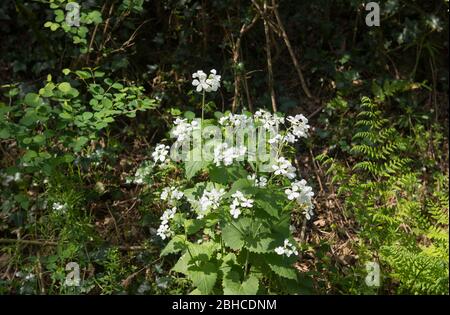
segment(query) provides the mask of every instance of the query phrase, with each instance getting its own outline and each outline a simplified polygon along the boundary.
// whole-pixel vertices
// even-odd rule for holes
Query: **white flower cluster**
[[[241,213],[241,208],[252,208],[254,200],[246,197],[244,195],[241,191],[237,190],[232,196],[234,198],[231,205],[230,206],[230,214],[231,214],[233,218],[237,219]]]
[[[304,213],[308,221],[314,215],[313,210],[314,206],[312,202],[312,198],[314,194],[311,187],[307,185],[306,180],[302,179],[302,180],[291,183],[291,187],[285,190],[285,193],[290,201],[295,199],[298,203],[307,206]]]
[[[126,182],[127,184],[132,183],[139,185],[141,185],[145,183],[145,178],[151,174],[153,167],[150,163],[146,161],[136,170],[134,177],[128,178],[127,178]]]
[[[235,129],[240,128],[244,128],[249,126],[253,124],[253,118],[243,114],[236,114],[230,113],[228,114],[223,116],[219,118],[219,124],[223,126],[231,126],[235,128]]]
[[[3,180],[2,181],[2,185],[4,186],[8,186],[12,181],[16,182],[21,180],[21,173],[17,172],[13,175],[8,175],[1,173],[3,174],[0,174]]]
[[[65,213],[67,210],[68,206],[65,202],[64,204],[57,202],[56,202],[52,204],[52,209],[57,212],[61,213]]]
[[[199,212],[197,218],[197,219],[201,219],[212,209],[217,209],[219,206],[222,198],[225,193],[225,189],[220,189],[218,190],[214,188],[208,190],[205,189],[202,196],[199,201]]]
[[[292,131],[287,133],[286,137],[285,135],[285,140],[290,143],[293,143],[299,140],[299,138],[305,138],[308,136],[307,132],[310,127],[308,124],[308,119],[303,115],[300,114],[295,116],[290,116],[286,119],[291,123],[291,127]]]
[[[257,187],[263,188],[263,187],[267,186],[267,182],[268,182],[267,178],[264,176],[257,177],[256,174],[250,174],[252,175],[248,175],[247,178],[249,180],[254,181],[254,186]]]
[[[284,123],[284,117],[277,116],[276,114],[272,114],[269,112],[261,109],[257,111],[256,111],[254,115],[255,119],[256,122],[260,122],[263,128],[267,129],[268,130],[277,130],[280,123]]]
[[[170,187],[165,187],[162,191],[160,196],[161,200],[167,201],[169,203],[167,204],[173,205],[184,196],[183,192],[179,191],[177,187],[172,186]]]
[[[199,128],[199,124],[198,121],[194,120],[193,121],[189,123],[186,118],[176,118],[174,122],[175,127],[172,129],[171,133],[176,139],[176,141],[180,141],[180,142],[190,138],[191,132],[195,129]]]
[[[280,157],[276,159],[276,164],[273,164],[272,167],[273,170],[275,175],[282,175],[290,179],[292,179],[296,177],[296,168],[292,166],[291,162],[285,158],[284,157]]]
[[[192,80],[192,85],[196,87],[196,91],[199,92],[203,92],[201,91],[207,92],[216,91],[220,86],[221,75],[217,75],[217,71],[213,68],[208,76],[204,71],[200,70],[199,70],[193,74],[192,73],[193,82]]]
[[[155,164],[159,162],[164,163],[166,160],[167,156],[169,152],[170,147],[166,145],[162,144],[158,144],[152,154],[152,157],[155,163]]]
[[[156,234],[164,240],[169,237],[172,236],[172,232],[169,225],[169,220],[173,218],[176,212],[177,208],[173,206],[173,208],[165,210],[163,214],[160,218],[161,222],[159,227]]]
[[[298,255],[298,252],[295,246],[287,239],[285,239],[284,242],[283,246],[278,246],[280,247],[275,248],[275,252],[279,255],[285,255],[288,257],[289,257],[293,254]]]
[[[234,160],[243,158],[244,157],[246,153],[246,149],[244,146],[238,147],[229,147],[229,145],[225,142],[217,145],[214,149],[214,160],[213,160],[216,166],[220,166],[222,162],[225,166],[228,166],[232,164]]]

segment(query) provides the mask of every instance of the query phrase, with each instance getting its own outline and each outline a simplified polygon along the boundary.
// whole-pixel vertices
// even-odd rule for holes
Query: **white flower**
[[[275,175],[282,175],[290,179],[292,179],[296,177],[295,171],[296,171],[295,167],[292,166],[291,162],[283,157],[279,157],[276,161],[276,164],[272,165],[272,169],[274,170]]]
[[[8,186],[12,181],[16,182],[21,180],[21,173],[17,172],[13,175],[10,175],[0,174],[3,178],[2,185],[4,186]]]
[[[295,135],[289,132],[284,136],[284,141],[287,141],[289,143],[294,143],[298,140],[295,136]]]
[[[233,218],[237,219],[241,213],[241,208],[252,208],[254,200],[246,197],[242,192],[238,190],[232,196],[233,200],[231,205],[230,206],[230,213],[233,217]]]
[[[307,186],[307,184],[306,180],[302,179],[302,180],[291,183],[291,187],[285,190],[286,195],[287,195],[289,200],[293,200],[295,199],[299,202],[297,203],[309,205],[313,202],[311,200],[314,195],[314,191],[313,193],[311,186]]]
[[[164,221],[167,222],[174,217],[175,214],[177,209],[178,208],[174,207],[170,209],[168,209],[166,210],[161,217],[160,220],[164,222]]]
[[[274,130],[278,129],[278,125],[281,123],[284,123],[284,117],[281,117],[274,114],[274,115],[267,111],[261,109],[257,111],[256,111],[254,115],[256,121],[261,123],[262,127],[268,130]]]
[[[193,81],[192,80],[192,85],[196,87],[196,91],[199,92],[205,91],[206,92],[216,91],[220,86],[221,75],[217,75],[217,71],[213,68],[208,76],[201,70],[199,70],[192,75]]]
[[[163,240],[164,240],[172,235],[172,231],[171,231],[169,226],[166,222],[165,224],[162,223],[159,227],[157,231],[157,235]]]
[[[54,202],[56,203],[53,203],[52,208],[53,210],[58,212],[65,213],[67,211],[67,207],[68,207],[66,203],[63,204],[58,202]]]
[[[176,138],[179,142],[183,141],[187,139],[191,136],[192,131],[199,128],[199,124],[197,121],[193,120],[193,121],[189,123],[186,118],[176,118],[174,122],[174,127],[171,131],[171,135]]]
[[[298,190],[297,186],[295,186],[290,189],[286,189],[285,192],[288,197],[289,200],[293,200],[299,197],[300,197],[300,192],[296,191]]]
[[[151,174],[153,166],[147,161],[146,161],[137,169],[135,173],[134,178],[131,178],[131,181],[132,182],[138,185],[144,184],[145,182],[145,178]],[[128,182],[129,184],[130,180],[127,179],[127,184]]]
[[[240,129],[248,127],[252,125],[253,121],[252,117],[249,117],[243,114],[236,114],[230,113],[226,115],[219,118],[219,124],[223,126],[231,126],[235,129],[241,128]]]
[[[314,210],[313,212],[314,206],[313,204],[310,204],[304,211],[303,213],[308,221],[314,216]]]
[[[276,144],[280,142],[281,139],[282,141],[283,137],[279,134],[276,135],[276,136],[268,140],[269,143],[272,144]]]
[[[247,176],[247,179],[254,181],[254,186],[257,187],[263,188],[264,187],[267,185],[267,178],[263,176],[261,176],[258,178],[257,179],[256,174],[252,174]]]
[[[280,247],[275,248],[275,252],[279,255],[285,255],[288,257],[289,257],[293,254],[298,255],[298,252],[294,245],[291,243],[290,243],[288,239],[285,239],[284,242],[283,246],[278,246]]]
[[[211,209],[216,209],[219,207],[222,196],[226,193],[224,189],[220,189],[218,190],[214,188],[212,188],[212,189],[204,191],[202,196],[199,201],[199,210],[200,212],[197,217],[198,219],[202,219]]]
[[[154,163],[160,162],[164,162],[169,151],[169,146],[162,144],[158,144],[155,148],[154,152],[152,154],[153,160],[156,162]]]
[[[160,196],[161,200],[168,201],[168,203],[172,205],[176,203],[176,201],[181,199],[184,195],[183,192],[179,191],[177,187],[172,186],[170,187],[165,187],[162,191]]]
[[[230,207],[230,213],[234,219],[237,219],[241,213],[240,209],[234,204],[233,203]]]
[[[247,149],[243,146],[239,147],[229,147],[227,143],[219,143],[214,149],[214,158],[213,160],[216,165],[216,166],[220,166],[222,162],[225,166],[227,166],[231,165],[234,161],[236,159],[240,159],[245,156],[246,150]]]
[[[303,137],[306,138],[308,130],[310,127],[308,124],[308,119],[304,116],[300,114],[295,116],[290,116],[286,119],[291,123],[292,130],[292,134],[296,137],[299,138]]]
[[[173,218],[176,212],[177,208],[173,206],[173,208],[165,210],[162,216],[160,217],[161,223],[157,231],[157,235],[162,239],[164,240],[172,235],[172,231],[170,230],[169,221],[169,220]]]

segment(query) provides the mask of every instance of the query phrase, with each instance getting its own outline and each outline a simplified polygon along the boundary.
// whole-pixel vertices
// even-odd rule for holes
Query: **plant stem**
[[[202,105],[201,120],[201,124],[203,127],[204,114],[205,98],[205,91],[203,91],[202,98]]]

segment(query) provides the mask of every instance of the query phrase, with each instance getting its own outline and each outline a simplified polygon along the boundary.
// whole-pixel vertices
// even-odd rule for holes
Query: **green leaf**
[[[91,74],[88,71],[78,70],[74,72],[78,75],[78,77],[82,79],[86,79],[91,78]]]
[[[204,221],[200,220],[189,219],[184,221],[184,226],[187,234],[190,235],[191,235],[195,233],[201,229],[204,225]]]
[[[270,237],[266,238],[262,238],[258,237],[247,241],[249,242],[248,243],[247,249],[251,252],[258,253],[266,253],[271,252],[274,248],[274,239]]]
[[[63,69],[62,71],[64,75],[69,75],[67,74],[71,73],[71,70],[67,68]]]
[[[198,266],[192,266],[188,268],[188,277],[199,290],[203,294],[209,294],[213,289],[217,279],[218,273],[218,269],[216,265],[210,262],[206,262]]]
[[[29,162],[33,159],[37,157],[37,153],[36,152],[32,150],[29,150],[24,154],[23,159],[25,162]]]
[[[20,121],[20,124],[27,126],[29,126],[33,124],[39,120],[39,117],[34,110],[29,110],[31,111],[27,111]]]
[[[209,171],[209,176],[210,180],[217,183],[224,184],[233,183],[240,179],[247,181],[246,178],[248,174],[244,168],[240,166],[232,166],[226,167],[224,166],[218,167],[214,165],[211,165]],[[247,187],[251,186],[251,182],[243,182]]]
[[[160,255],[163,256],[167,256],[165,255],[176,253],[186,248],[186,239],[184,235],[175,235],[161,252]]]
[[[0,129],[0,139],[6,139],[10,137],[11,136],[8,130],[9,129],[3,128],[5,129]]]
[[[227,274],[226,274],[223,280],[223,289],[225,295],[254,295],[258,292],[259,286],[259,281],[255,276],[251,275],[246,280],[241,282],[240,277],[238,272],[234,271],[231,271]]]
[[[40,134],[38,135],[37,135],[33,137],[33,141],[38,144],[41,144],[45,142],[46,138],[44,135]]]
[[[81,151],[82,147],[90,140],[87,137],[83,136],[79,137],[78,137],[72,145],[74,149],[75,152]]]
[[[297,271],[291,266],[295,260],[295,256],[287,257],[283,255],[278,255],[274,253],[269,255],[265,253],[264,257],[271,270],[281,277],[293,280],[297,280]]]
[[[172,271],[184,274],[185,275],[189,274],[188,273],[188,268],[190,259],[190,254],[187,252],[182,255],[174,266],[171,270]]]
[[[89,112],[85,112],[82,114],[83,120],[88,120],[92,118],[93,117],[93,113]]]
[[[69,93],[72,87],[71,87],[70,83],[66,82],[63,82],[58,85],[58,89],[62,92],[66,94],[67,93]]]
[[[194,113],[191,111],[187,111],[184,113],[184,117],[191,120],[195,118],[195,113]]]
[[[185,173],[186,179],[190,179],[194,176],[201,170],[207,167],[209,163],[201,158],[201,154],[199,153],[200,149],[192,149],[188,154],[189,158],[185,162]],[[196,159],[200,159],[201,160],[196,160]]]
[[[32,93],[27,93],[24,99],[25,104],[29,105],[30,106],[35,106],[39,105],[40,101],[40,98],[38,94]]]
[[[260,253],[268,252],[273,238],[268,237],[269,230],[266,225],[265,222],[256,218],[242,217],[237,220],[223,223],[222,228],[222,237],[226,246],[227,246],[234,250],[241,250],[245,243],[249,251]]]
[[[245,231],[246,227],[250,225],[252,219],[243,217],[231,223],[226,223],[222,228],[222,237],[225,243],[225,245],[229,247],[234,250],[240,250],[243,246],[245,242],[245,237],[243,233]]]
[[[72,120],[73,118],[73,117],[70,113],[66,112],[62,112],[58,115],[62,118],[68,120]]]

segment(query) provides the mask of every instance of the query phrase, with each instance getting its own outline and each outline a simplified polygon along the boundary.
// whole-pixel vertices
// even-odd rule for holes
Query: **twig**
[[[243,36],[246,33],[253,27],[259,18],[259,14],[256,14],[252,20],[249,24],[243,24],[240,30],[239,35],[235,43],[232,43],[233,49],[232,47],[233,55],[234,75],[235,79],[234,90],[234,95],[232,105],[232,113],[237,109],[240,96],[240,87],[241,75],[237,68],[240,58],[241,44]],[[232,42],[232,35],[231,40]]]
[[[283,24],[279,15],[277,7],[276,0],[272,0],[272,4],[273,10],[274,13],[283,39],[287,47],[293,63],[297,71],[301,84],[302,88],[304,92],[308,98],[315,99],[308,88],[306,83],[298,61],[296,57],[286,32]]]
[[[277,107],[276,103],[275,94],[273,83],[273,76],[272,61],[270,45],[270,32],[268,23],[266,18],[263,19],[264,25],[265,36],[266,42],[266,53],[267,57],[268,77],[268,82],[271,101],[273,113],[277,111]],[[268,13],[267,12],[267,1],[265,0],[264,3],[264,14]]]

